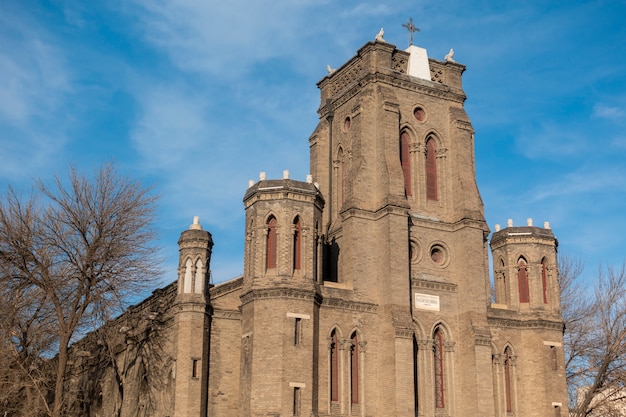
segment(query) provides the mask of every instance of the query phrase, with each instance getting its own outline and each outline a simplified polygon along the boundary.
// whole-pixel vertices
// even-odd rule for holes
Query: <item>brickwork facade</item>
[[[431,79],[416,77],[409,66],[415,46],[403,51],[383,41],[366,43],[352,59],[318,83],[321,92],[320,121],[310,138],[311,176],[305,181],[260,178],[245,193],[246,228],[243,276],[210,288],[208,281],[212,239],[197,222],[181,235],[179,277],[175,295],[162,314],[162,338],[168,341],[158,358],[170,370],[160,374],[151,411],[140,415],[130,406],[119,415],[252,417],[269,416],[397,416],[540,417],[566,414],[567,405],[556,255],[557,241],[549,227],[509,227],[496,231],[491,238],[494,274],[493,297],[488,264],[489,233],[475,175],[474,132],[463,105],[462,74],[466,67],[452,61],[426,60]],[[86,406],[92,416],[115,408],[115,397],[102,391],[100,404]],[[129,353],[129,346],[119,342],[114,361]],[[114,387],[109,374],[104,385]]]

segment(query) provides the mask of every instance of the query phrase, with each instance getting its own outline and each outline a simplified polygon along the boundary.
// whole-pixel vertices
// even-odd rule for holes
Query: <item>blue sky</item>
[[[51,179],[54,174],[64,175],[70,162],[86,170],[112,159],[122,173],[140,179],[162,195],[157,222],[167,273],[164,282],[175,280],[178,236],[198,214],[205,229],[211,230],[215,243],[212,262],[213,282],[224,281],[243,272],[243,196],[249,179],[257,179],[261,170],[271,178],[280,178],[284,169],[289,169],[293,178],[303,180],[308,172],[308,138],[318,121],[319,94],[315,83],[326,75],[326,66],[339,67],[384,26],[386,40],[404,49],[408,46],[408,34],[401,25],[411,16],[420,30],[413,43],[428,49],[429,56],[441,59],[453,47],[456,61],[467,66],[464,78],[466,108],[475,129],[478,185],[481,191],[490,228],[511,218],[520,226],[531,216],[537,226],[548,220],[560,240],[559,251],[582,258],[591,277],[599,265],[620,265],[626,256],[626,44],[626,1],[436,1],[228,0],[175,0],[41,1],[3,0],[0,4],[0,191],[10,185],[27,190],[34,178]]]

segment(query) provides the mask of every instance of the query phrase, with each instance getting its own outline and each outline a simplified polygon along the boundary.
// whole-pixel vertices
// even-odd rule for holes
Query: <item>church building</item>
[[[319,123],[310,136],[310,175],[303,181],[292,179],[286,171],[282,178],[253,180],[242,199],[245,210],[244,275],[213,286],[209,280],[213,239],[197,220],[181,234],[178,279],[73,346],[71,389],[76,390],[76,402],[69,407],[79,416],[222,417],[351,416],[372,417],[539,417],[568,415],[557,263],[557,241],[548,224],[499,227],[490,235],[475,177],[474,131],[465,110],[462,77],[465,66],[455,62],[451,52],[443,61],[429,58],[425,49],[412,45],[404,51],[383,40],[382,35],[362,46],[352,58],[317,82],[320,90]],[[489,250],[493,261],[493,281],[490,277]]]

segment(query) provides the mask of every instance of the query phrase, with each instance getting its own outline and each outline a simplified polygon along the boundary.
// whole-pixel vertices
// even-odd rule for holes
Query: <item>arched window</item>
[[[411,171],[411,167],[410,150],[409,146],[410,142],[410,135],[405,131],[400,134],[400,158],[404,179],[404,187],[406,196],[412,196]]]
[[[330,351],[330,393],[331,401],[339,401],[339,391],[338,387],[339,379],[338,375],[339,371],[338,356],[338,338],[336,330],[333,330],[331,334]]]
[[[433,338],[433,352],[434,374],[434,381],[435,385],[434,389],[435,401],[435,406],[437,409],[441,409],[445,408],[445,372],[444,349],[444,340],[441,328],[436,328]]]
[[[192,271],[193,263],[191,259],[187,259],[185,266],[185,269],[183,281],[183,293],[191,293],[193,288],[192,283],[193,274]]]
[[[337,158],[338,162],[338,174],[339,200],[340,204],[343,204],[345,199],[345,170],[344,172],[345,167],[344,154],[343,149],[340,147],[338,150]]]
[[[351,337],[350,363],[351,365],[351,403],[355,404],[359,403],[359,347],[357,334],[358,333],[354,332]]]
[[[504,374],[505,390],[505,394],[506,412],[512,412],[512,373],[511,364],[512,356],[510,347],[507,347],[504,352]]]
[[[299,216],[297,216],[294,221],[293,247],[292,249],[293,265],[293,270],[299,270],[301,267],[301,224]]]
[[[504,260],[500,258],[499,265],[499,269],[495,272],[496,284],[496,302],[502,304],[508,304],[508,295],[506,271]]]
[[[519,295],[519,299],[520,303],[529,303],[529,284],[528,277],[527,264],[526,260],[521,256],[518,261],[518,279]]]
[[[199,258],[196,263],[195,278],[194,289],[194,293],[203,293],[204,285],[203,268],[203,264],[202,262]]]
[[[277,256],[277,232],[276,234],[277,221],[275,217],[271,216],[268,220],[267,225],[268,229],[267,233],[266,254],[266,268],[271,269],[276,268]]]
[[[543,299],[543,303],[546,304],[548,303],[548,298],[547,273],[547,269],[546,260],[544,257],[541,262],[542,270],[542,285]]]
[[[435,142],[432,138],[426,141],[426,177],[427,199],[430,200],[438,200],[438,193],[437,170],[436,153]]]

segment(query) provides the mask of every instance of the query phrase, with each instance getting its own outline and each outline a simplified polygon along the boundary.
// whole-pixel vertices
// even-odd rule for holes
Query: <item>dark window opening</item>
[[[277,254],[277,234],[276,232],[277,222],[276,218],[272,216],[268,221],[267,225],[268,229],[266,251],[267,249],[266,258],[266,265],[267,269],[271,269],[276,268]]]
[[[435,394],[435,405],[437,409],[441,409],[445,408],[445,382],[444,349],[443,338],[441,330],[437,329],[434,335],[433,347]]]
[[[438,190],[437,169],[436,152],[434,140],[431,139],[426,142],[426,177],[427,199],[430,200],[438,200]]]
[[[407,197],[412,195],[411,170],[410,145],[410,137],[407,132],[402,132],[400,139],[400,160],[404,178],[404,182],[405,194]]]
[[[294,224],[293,246],[292,250],[293,254],[293,269],[298,271],[301,267],[301,225],[300,218],[296,217]]]
[[[506,412],[512,412],[512,396],[511,373],[511,353],[510,348],[507,347],[505,350],[504,367],[505,388],[505,392]]]
[[[331,401],[339,401],[338,380],[339,382],[338,373],[338,339],[337,334],[334,329],[331,335],[330,358],[330,391]]]
[[[199,376],[199,359],[192,359],[192,368],[191,377],[194,378],[198,378]]]
[[[519,299],[520,303],[529,303],[529,284],[527,272],[527,265],[526,261],[521,257],[518,262],[518,279],[519,295]]]
[[[359,351],[358,338],[356,332],[351,337],[350,364],[351,362],[351,401],[353,405],[359,403]]]
[[[294,346],[298,346],[300,345],[301,335],[302,319],[300,318],[295,318],[294,331]]]

